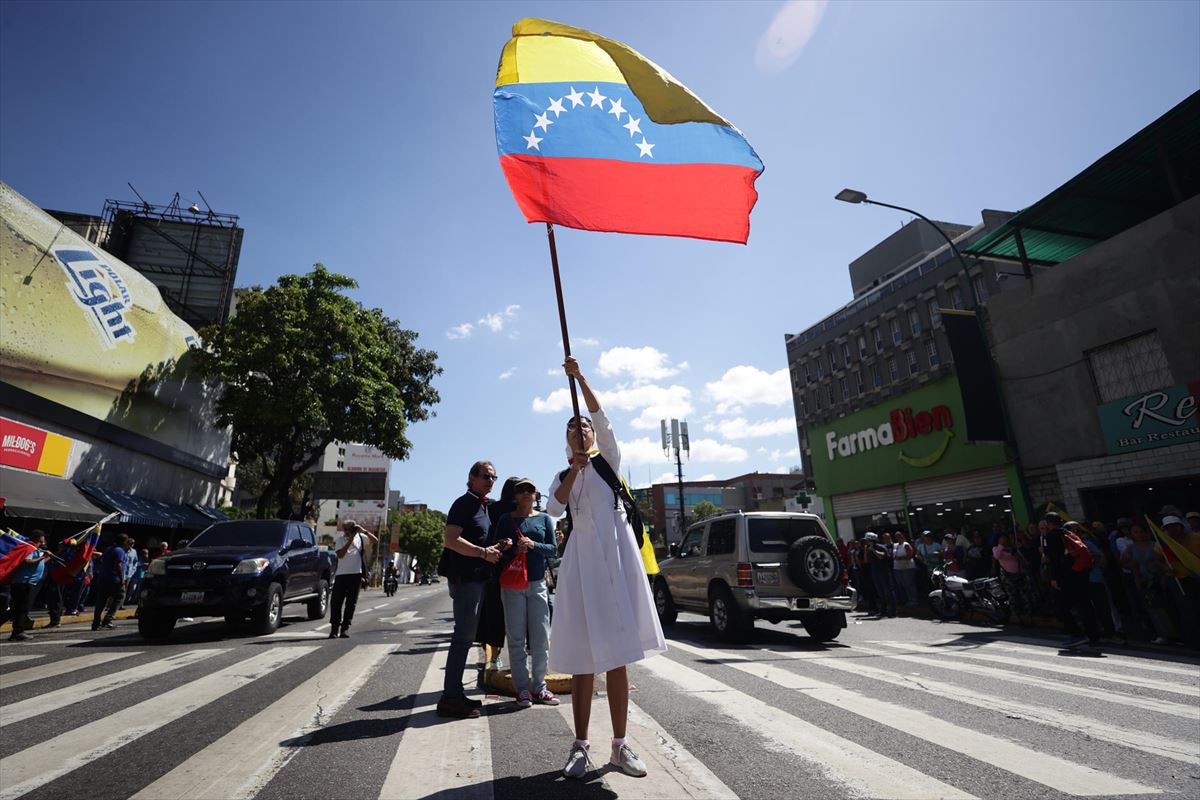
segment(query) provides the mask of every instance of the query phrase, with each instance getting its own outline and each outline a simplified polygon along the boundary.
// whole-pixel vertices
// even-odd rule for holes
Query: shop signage
[[[344,470],[348,472],[389,472],[390,466],[390,458],[377,448],[367,445],[350,443],[345,445],[345,454],[343,458]]]
[[[952,376],[874,407],[860,411],[809,432],[812,447],[813,477],[819,493],[828,495],[888,486],[910,481],[1001,465],[1007,462],[1004,445],[968,444],[956,431],[964,418],[958,380]]]
[[[0,464],[21,469],[40,472],[61,477],[65,475],[73,440],[38,428],[31,427],[7,418],[0,417]]]
[[[1200,419],[1197,415],[1198,399],[1200,395],[1200,382],[1159,389],[1097,406],[1107,450],[1111,454],[1115,454],[1155,448],[1190,442],[1200,441]]]

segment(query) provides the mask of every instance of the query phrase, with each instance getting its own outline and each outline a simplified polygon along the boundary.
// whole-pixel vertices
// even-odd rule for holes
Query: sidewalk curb
[[[60,619],[60,626],[72,624],[90,623],[94,617],[90,613],[78,615],[63,615]],[[37,616],[33,617],[34,626],[30,630],[46,629],[49,625],[49,617],[40,612]],[[133,618],[136,612],[136,608],[125,608],[117,611],[113,619],[128,619]],[[0,633],[9,633],[12,629],[12,623],[4,623],[0,628]]]

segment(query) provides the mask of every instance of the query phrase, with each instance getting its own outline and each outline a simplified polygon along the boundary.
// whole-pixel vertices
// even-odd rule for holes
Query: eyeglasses
[[[571,430],[575,429],[580,426],[581,423],[577,420],[570,420],[567,424],[567,429]],[[586,421],[582,421],[582,426],[584,429],[591,430],[592,426]]]
[[[495,482],[498,478],[498,475],[494,474],[480,474],[476,476],[489,481]]]

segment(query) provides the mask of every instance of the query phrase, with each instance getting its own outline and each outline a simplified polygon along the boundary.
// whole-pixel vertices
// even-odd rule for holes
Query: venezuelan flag
[[[51,569],[51,577],[56,583],[65,584],[71,584],[80,580],[92,557],[100,540],[101,532],[99,527],[94,527],[91,531],[82,536],[75,539],[68,540],[60,555],[62,564]]]
[[[0,583],[6,583],[10,577],[37,548],[34,544],[24,537],[12,531],[0,532]]]
[[[516,23],[500,59],[494,96],[496,135],[501,164],[516,201],[529,222],[548,222],[586,230],[680,236],[745,244],[749,233],[749,215],[758,197],[754,185],[764,166],[742,134],[668,73],[626,45],[584,30],[541,19],[524,19]]]

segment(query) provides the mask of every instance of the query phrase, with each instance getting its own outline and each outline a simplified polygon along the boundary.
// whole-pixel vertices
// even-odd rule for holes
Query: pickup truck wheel
[[[322,619],[326,616],[328,608],[329,592],[329,582],[325,579],[321,579],[317,584],[318,597],[307,602],[307,617],[309,621]]]
[[[721,587],[711,591],[709,602],[710,623],[715,632],[723,639],[727,641],[741,641],[748,637],[753,628],[753,617],[742,611],[727,588]]]
[[[654,584],[654,598],[656,609],[662,627],[669,627],[675,623],[678,613],[666,582],[663,578],[659,577]]]
[[[143,608],[139,611],[138,620],[138,632],[144,639],[164,639],[169,637],[177,621],[174,615],[149,611]]]
[[[801,621],[804,628],[810,638],[819,642],[827,642],[835,640],[845,626],[845,613],[841,611],[823,611],[804,615]]]
[[[797,586],[813,596],[826,597],[835,594],[840,587],[842,567],[836,547],[825,536],[812,535],[799,538],[788,548],[787,573],[791,581]]]
[[[283,594],[282,587],[276,583],[271,583],[267,593],[267,602],[255,608],[251,615],[251,621],[254,632],[258,635],[268,635],[274,632],[279,626],[282,616]]]

